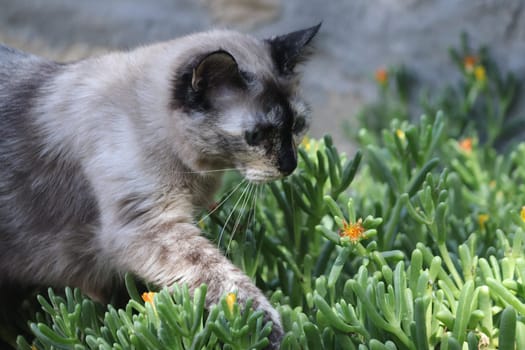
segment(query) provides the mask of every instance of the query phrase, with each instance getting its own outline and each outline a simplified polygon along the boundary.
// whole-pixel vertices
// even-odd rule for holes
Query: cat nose
[[[295,169],[297,166],[297,162],[295,158],[292,160],[282,161],[280,160],[279,162],[278,169],[282,175],[287,176],[291,174]]]
[[[281,154],[278,161],[278,168],[279,172],[285,176],[289,175],[296,169],[297,165],[297,159],[296,154],[294,148],[282,153]]]

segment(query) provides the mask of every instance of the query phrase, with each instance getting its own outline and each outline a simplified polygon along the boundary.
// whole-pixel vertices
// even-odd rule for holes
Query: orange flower
[[[375,80],[381,85],[386,85],[388,81],[388,71],[384,68],[380,68],[375,71]]]
[[[148,302],[152,305],[154,305],[153,302],[154,298],[156,293],[154,292],[144,292],[142,295],[142,300],[143,298],[144,302]]]
[[[472,151],[473,142],[472,138],[469,137],[464,139],[459,142],[459,148],[462,150],[467,153],[471,153]]]
[[[465,56],[463,61],[465,70],[470,73],[474,70],[474,67],[478,60],[476,56],[468,55],[466,56]]]
[[[236,301],[236,295],[233,293],[228,293],[226,297],[226,302],[229,310],[232,315],[233,313],[234,304]]]
[[[362,225],[362,219],[360,219],[355,223],[349,223],[345,220],[343,218],[343,227],[340,232],[340,236],[349,238],[349,239],[352,243],[356,243],[362,239],[363,238],[363,234],[365,230],[363,226]]]

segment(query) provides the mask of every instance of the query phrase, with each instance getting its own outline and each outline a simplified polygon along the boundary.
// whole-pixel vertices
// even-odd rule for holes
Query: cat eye
[[[295,120],[292,128],[292,132],[295,134],[301,133],[305,129],[306,125],[306,121],[304,117],[302,116],[298,116]]]
[[[245,132],[245,138],[248,145],[252,146],[256,146],[260,144],[268,138],[271,132],[272,128],[271,126],[258,126],[253,129],[253,130]]]
[[[245,134],[245,138],[247,143],[251,146],[255,146],[259,144],[263,141],[264,137],[263,133],[261,129],[256,129],[252,131],[246,131]]]

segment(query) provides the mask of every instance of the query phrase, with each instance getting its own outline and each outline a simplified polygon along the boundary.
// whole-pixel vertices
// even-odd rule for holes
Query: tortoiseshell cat
[[[283,334],[279,316],[259,289],[215,247],[201,235],[194,223],[195,209],[209,204],[220,182],[221,173],[212,170],[234,167],[249,181],[264,183],[290,174],[297,167],[296,146],[309,125],[307,109],[298,95],[295,65],[305,57],[305,51],[319,26],[264,40],[231,31],[218,30],[196,34],[126,52],[117,52],[64,65],[0,46],[0,288],[8,284],[80,287],[87,294],[105,300],[127,271],[161,287],[184,282],[194,289],[204,282],[208,285],[207,305],[215,303],[227,292],[237,291],[240,302],[253,297],[255,307],[263,310],[274,325],[271,337],[272,347],[276,348]]]

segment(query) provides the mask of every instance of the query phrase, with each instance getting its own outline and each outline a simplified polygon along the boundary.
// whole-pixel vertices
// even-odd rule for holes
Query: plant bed
[[[227,178],[225,188],[234,188],[233,192],[226,191],[218,201],[219,207],[198,222],[202,229],[268,296],[281,315],[286,332],[281,349],[525,349],[525,143],[513,142],[509,139],[521,119],[510,119],[518,81],[511,75],[503,76],[489,58],[486,49],[473,52],[463,40],[462,49],[450,51],[463,76],[460,83],[422,101],[426,115],[414,122],[409,113],[406,70],[391,70],[379,75],[380,101],[362,112],[362,128],[350,133],[358,142],[361,150],[350,157],[338,152],[329,136],[319,141],[306,139],[299,151],[299,167],[293,175],[281,181],[262,186],[240,185],[235,175]],[[192,296],[184,285],[140,295],[132,276],[126,276],[130,301],[123,309],[96,304],[76,290],[67,289],[61,296],[51,290],[38,298],[42,310],[30,325],[32,337],[18,337],[16,343],[20,349],[265,349],[271,325],[264,323],[262,313],[236,304],[235,293],[226,295],[221,303],[206,311],[203,304],[206,286],[199,287]],[[375,124],[365,124],[372,116]]]

